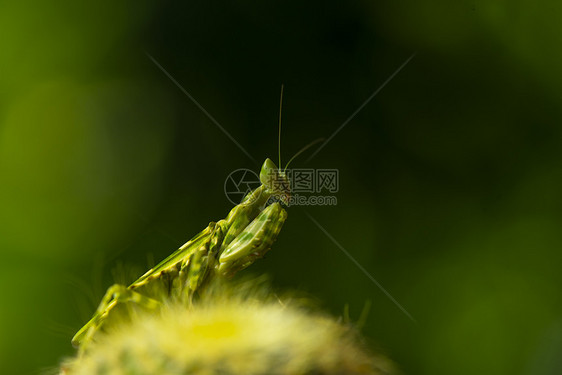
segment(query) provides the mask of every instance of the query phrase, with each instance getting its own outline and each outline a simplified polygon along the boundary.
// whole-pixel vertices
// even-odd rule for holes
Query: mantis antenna
[[[295,158],[308,149],[314,145],[325,140],[325,138],[319,138],[311,142],[305,146],[294,155],[289,161],[283,171],[284,172],[286,171],[289,165]]]
[[[281,127],[282,113],[283,93],[284,86],[282,83],[281,88],[280,100],[279,111],[279,116],[278,135],[278,161],[279,161],[278,165],[281,166],[281,152],[280,148],[281,144]]]

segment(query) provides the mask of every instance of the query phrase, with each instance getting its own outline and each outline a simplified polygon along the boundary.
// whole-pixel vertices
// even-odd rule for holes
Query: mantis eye
[[[272,183],[275,179],[278,173],[278,169],[274,162],[271,159],[267,158],[263,164],[260,173],[260,182],[268,187],[271,187]]]

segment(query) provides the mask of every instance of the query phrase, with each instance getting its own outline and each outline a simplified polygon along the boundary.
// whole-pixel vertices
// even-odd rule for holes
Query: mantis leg
[[[245,268],[251,264],[257,259],[263,257],[265,253],[269,250],[276,239],[287,217],[287,213],[279,203],[273,203],[265,208],[234,240],[227,245],[221,254],[217,266],[217,271],[223,275],[232,275],[238,271]]]
[[[148,309],[154,309],[160,306],[160,302],[129,289],[123,285],[115,284],[108,289],[91,320],[78,331],[72,340],[72,344],[76,347],[80,346],[80,350],[83,351],[87,343],[90,342],[95,334],[103,324],[111,310],[117,305],[130,302]]]
[[[185,279],[185,286],[188,291],[188,297],[191,301],[192,297],[208,279],[209,273],[214,267],[218,260],[219,253],[225,234],[228,230],[228,226],[225,220],[221,220],[214,225],[212,232],[208,239],[201,245],[196,250],[190,258],[185,260],[180,269],[180,280]]]

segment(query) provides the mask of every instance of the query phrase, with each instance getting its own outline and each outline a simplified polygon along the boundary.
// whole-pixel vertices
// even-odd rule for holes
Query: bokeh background
[[[373,302],[364,331],[370,345],[390,356],[406,374],[556,374],[562,372],[562,272],[562,107],[562,2],[530,1],[326,1],[213,2],[200,0],[151,4],[102,1],[94,3],[1,2],[0,16],[0,374],[35,374],[56,366],[62,357],[73,353],[69,338],[89,317],[107,287],[114,282],[129,282],[212,221],[224,217],[231,206],[222,190],[226,176],[237,168],[259,169],[145,54],[153,56],[255,159],[276,158],[279,88],[285,83],[282,152],[285,160],[314,138],[329,136],[415,52],[415,57],[310,161],[301,156],[293,167],[336,168],[341,172],[337,207],[294,207],[274,249],[248,272],[267,272],[277,288],[303,291],[317,298],[322,307],[337,317],[348,303],[352,320],[358,318],[366,301]],[[306,210],[415,318],[415,324],[310,221]]]

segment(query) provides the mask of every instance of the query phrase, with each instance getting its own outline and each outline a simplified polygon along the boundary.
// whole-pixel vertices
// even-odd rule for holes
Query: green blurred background
[[[340,169],[340,188],[336,207],[307,207],[307,211],[417,320],[413,322],[306,217],[302,207],[294,207],[273,251],[251,270],[269,273],[276,287],[306,291],[320,300],[324,308],[338,316],[347,302],[355,320],[367,299],[373,303],[364,332],[370,344],[388,354],[407,374],[556,374],[562,371],[561,225],[562,221],[562,2],[481,0],[450,2],[444,0],[355,2],[316,1],[220,2],[199,0],[179,3],[94,3],[1,2],[0,16],[0,374],[34,374],[57,365],[62,357],[73,353],[69,338],[87,320],[107,287],[115,281],[129,282],[212,221],[224,217],[231,207],[222,190],[226,176],[236,168],[259,169],[146,57],[148,52],[215,117],[255,159],[276,158],[279,88],[285,83],[282,148],[285,160],[313,138],[330,136],[411,54],[418,54],[308,163],[301,157],[293,167]]]

